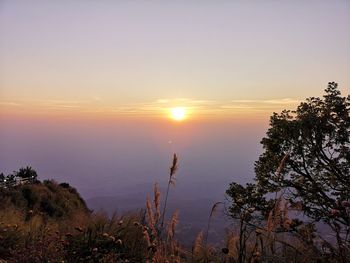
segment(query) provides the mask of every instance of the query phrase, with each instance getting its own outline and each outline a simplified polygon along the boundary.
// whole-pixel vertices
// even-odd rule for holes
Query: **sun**
[[[174,107],[176,108],[171,108],[171,118],[177,121],[181,121],[185,119],[186,117],[186,112],[185,108],[181,107]]]

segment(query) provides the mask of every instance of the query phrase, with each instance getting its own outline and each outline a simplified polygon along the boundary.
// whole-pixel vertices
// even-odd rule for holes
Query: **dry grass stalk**
[[[173,155],[173,159],[172,166],[170,168],[170,176],[171,178],[174,174],[175,175],[176,172],[178,167],[177,164],[178,166],[178,159],[176,154]]]
[[[152,207],[149,197],[147,197],[146,204],[147,216],[148,220],[148,224],[152,232],[152,234],[156,236],[157,234],[156,227],[156,223],[155,218]]]
[[[212,207],[209,218],[213,218],[212,217],[217,210],[218,206],[221,204],[223,204],[223,202],[216,202]]]
[[[283,158],[280,163],[278,167],[276,173],[278,178],[279,177],[280,177],[281,174],[285,166],[286,162],[288,159],[290,155],[288,152]]]
[[[200,231],[197,235],[194,242],[193,249],[193,253],[196,257],[197,256],[200,254],[202,248],[203,236],[203,231]]]
[[[175,229],[178,222],[178,217],[179,211],[177,210],[173,215],[169,224],[169,225],[168,229],[167,234],[170,239],[174,239],[173,238],[175,234]]]
[[[215,213],[217,209],[220,204],[224,204],[221,202],[216,202],[212,207],[208,220],[208,223],[206,233],[205,242],[205,246],[207,246],[208,237],[209,233],[211,220]]]
[[[175,174],[178,168],[178,158],[176,154],[174,154],[173,157],[172,165],[170,168],[170,172],[169,179],[167,187],[166,195],[163,209],[161,222],[161,226],[163,229],[164,224],[164,220],[165,216],[167,203],[170,186],[171,184],[174,185],[175,185]]]
[[[237,247],[239,238],[239,236],[232,232],[228,234],[226,241],[226,247],[227,247],[229,251],[228,255],[231,259],[232,258],[238,255]]]
[[[146,242],[148,247],[151,245],[150,237],[147,230],[145,230],[147,229],[143,230],[143,237]]]
[[[154,185],[154,200],[155,214],[154,216],[155,222],[158,222],[160,218],[160,192],[158,188],[158,184],[156,182]]]
[[[147,197],[146,203],[147,215],[150,226],[154,226],[155,225],[155,221],[153,212],[151,203],[149,197]]]
[[[273,229],[273,208],[269,213],[268,217],[267,222],[266,230],[269,232],[271,232]]]
[[[285,229],[289,229],[291,223],[291,219],[289,218],[288,211],[289,207],[288,206],[288,202],[285,201],[284,206],[282,212],[282,224]]]
[[[282,221],[282,211],[281,206],[282,200],[282,196],[281,196],[276,200],[274,208],[269,212],[269,214],[267,222],[267,231],[270,232],[274,231],[276,228],[276,227],[280,225]]]
[[[276,200],[276,202],[274,207],[269,213],[269,214],[267,222],[267,226],[266,228],[268,232],[272,232],[273,231],[279,226],[283,227],[284,229],[288,229],[290,225],[291,221],[288,214],[289,210],[288,202],[284,199],[282,195]]]

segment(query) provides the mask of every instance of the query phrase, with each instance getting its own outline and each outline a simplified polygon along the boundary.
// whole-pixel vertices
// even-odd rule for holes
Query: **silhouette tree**
[[[19,168],[21,169],[17,172],[14,172],[14,174],[17,178],[24,179],[28,180],[29,182],[33,183],[37,181],[37,172],[29,166],[28,166],[24,168]]]
[[[241,208],[248,205],[266,214],[271,207],[271,193],[282,192],[285,200],[293,207],[299,207],[308,218],[325,223],[335,232],[341,260],[345,262],[345,246],[349,250],[350,212],[349,208],[350,200],[350,96],[342,97],[336,83],[330,82],[325,90],[325,95],[321,98],[312,97],[301,103],[295,111],[284,110],[280,114],[274,113],[270,119],[270,127],[261,142],[264,150],[255,165],[255,184],[250,184],[245,188],[234,182],[226,192],[232,200],[230,211],[232,216],[241,214]],[[270,202],[266,201],[266,197],[270,197]],[[249,193],[242,191],[248,189]],[[244,206],[240,205],[240,200]]]
[[[5,184],[6,180],[6,176],[2,173],[0,173],[0,184],[1,186]]]
[[[255,165],[256,181],[260,188],[268,192],[274,192],[281,189],[286,189],[286,197],[292,203],[301,202],[304,211],[309,217],[329,223],[335,221],[346,226],[350,225],[349,215],[341,202],[350,199],[350,120],[350,98],[341,97],[336,83],[332,82],[328,84],[323,100],[313,97],[300,104],[296,111],[284,111],[280,114],[274,113],[270,121],[270,126],[266,137],[262,139],[264,151]],[[286,158],[283,171],[278,170],[281,159]],[[336,209],[337,216],[332,215]]]
[[[16,179],[15,175],[11,174],[10,174],[8,175],[7,175],[4,181],[5,181],[5,186],[10,187],[15,185],[16,183]]]

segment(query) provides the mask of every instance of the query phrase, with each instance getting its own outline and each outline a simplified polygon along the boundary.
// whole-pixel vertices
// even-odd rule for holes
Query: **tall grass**
[[[164,221],[167,205],[168,197],[169,193],[170,185],[175,185],[175,174],[178,168],[178,159],[176,154],[173,155],[172,165],[170,168],[170,170],[168,182],[167,187],[164,204],[161,220],[161,227],[162,229],[164,225]]]

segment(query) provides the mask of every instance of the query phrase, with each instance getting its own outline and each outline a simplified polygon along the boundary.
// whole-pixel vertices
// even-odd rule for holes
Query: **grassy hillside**
[[[75,189],[66,183],[59,184],[53,181],[36,182],[0,188],[0,259],[9,262],[119,262],[127,260],[134,262],[142,262],[140,255],[143,255],[142,245],[146,252],[147,246],[139,241],[142,237],[142,228],[138,227],[141,223],[142,214],[125,215],[121,217],[115,216],[111,218],[102,213],[92,213],[87,207],[84,201]]]
[[[202,246],[203,232],[199,234],[195,246],[182,246],[178,243],[176,227],[178,220],[178,213],[174,214],[169,221],[165,220],[164,225],[162,216],[166,211],[160,209],[160,193],[156,184],[154,190],[154,200],[147,199],[145,209],[135,212],[109,216],[105,213],[101,212],[96,213],[88,209],[84,201],[75,189],[66,183],[59,184],[51,180],[40,182],[37,178],[35,171],[28,167],[5,177],[2,173],[0,183],[0,261],[11,262],[131,262],[205,262],[202,260],[216,259],[212,262],[220,262],[223,253],[219,250],[207,249]],[[176,171],[172,170],[172,180]]]
[[[70,218],[78,213],[85,215],[90,214],[84,200],[80,196],[76,189],[70,186],[66,183],[58,184],[54,181],[45,180],[42,184],[39,180],[33,184],[18,185],[14,187],[0,188],[0,196],[1,200],[0,207],[1,211],[11,208],[23,214],[28,218],[35,215],[39,215],[46,219],[64,220]]]

